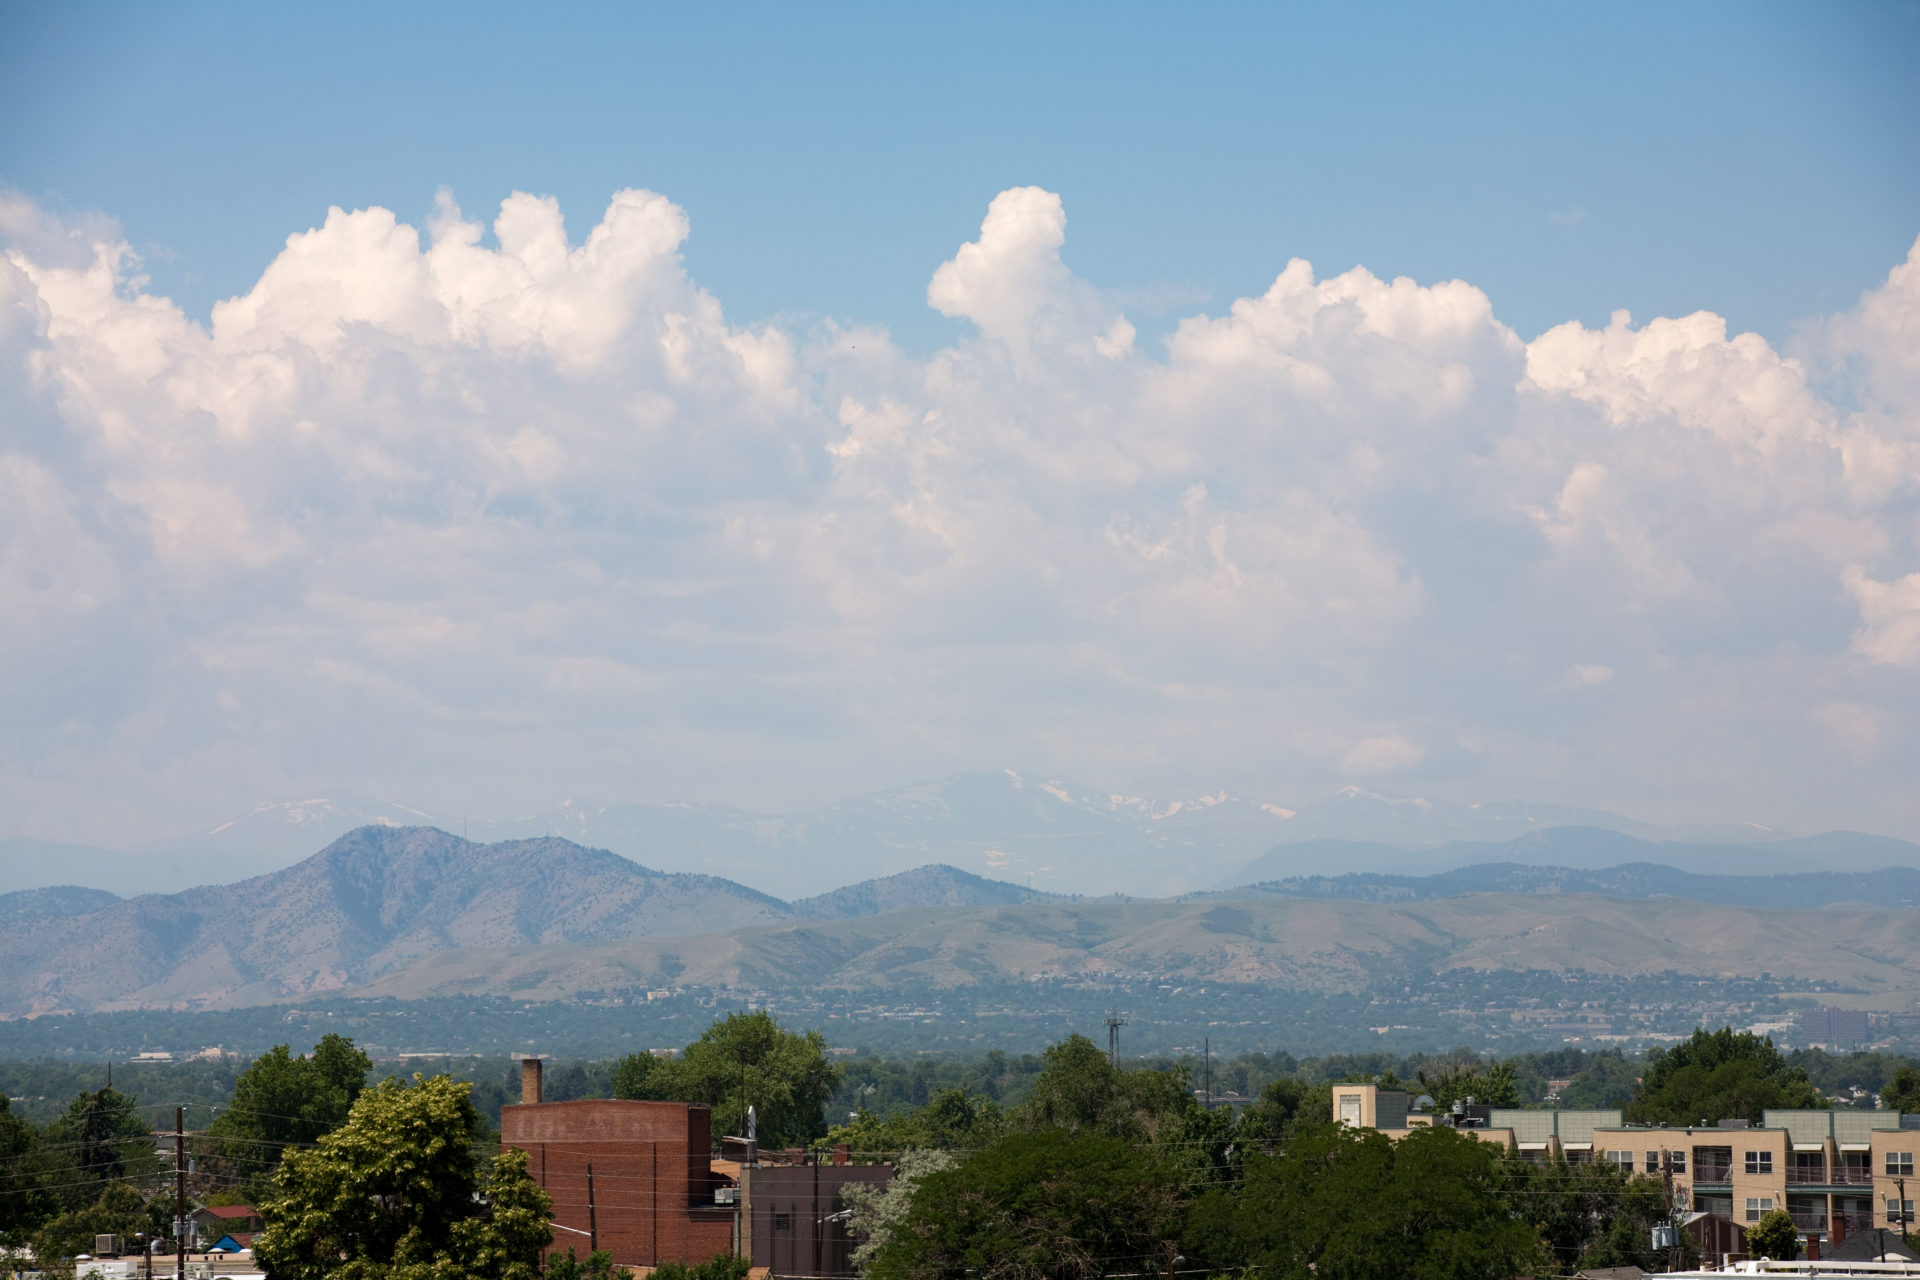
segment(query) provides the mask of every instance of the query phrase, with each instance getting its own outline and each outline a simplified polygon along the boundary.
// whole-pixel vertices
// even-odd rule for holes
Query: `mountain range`
[[[1599,894],[1620,899],[1673,898],[1695,902],[1786,910],[1817,908],[1849,903],[1906,909],[1920,908],[1920,868],[1891,866],[1877,871],[1752,875],[1701,875],[1658,864],[1641,862],[1594,870],[1509,863],[1479,864],[1428,876],[1406,876],[1371,873],[1301,876],[1249,886],[1257,891],[1296,897],[1399,903],[1431,901],[1478,893],[1561,894]]]
[[[126,898],[85,888],[32,889],[0,897],[0,1018],[86,1010],[235,1007],[337,992],[392,995],[499,994],[534,1000],[668,983],[884,987],[909,980],[950,985],[990,980],[1134,975],[1345,990],[1390,966],[1589,970],[1598,973],[1786,974],[1884,992],[1920,986],[1920,875],[1912,866],[1850,875],[1708,876],[1648,863],[1595,870],[1501,862],[1421,877],[1389,874],[1317,875],[1156,901],[1070,898],[933,864],[790,902],[716,875],[660,871],[556,836],[478,843],[431,828],[374,825],[352,831],[295,866],[226,885]],[[1501,848],[1554,847],[1550,832],[1522,836]]]
[[[1680,832],[1600,811],[1518,802],[1467,804],[1346,787],[1320,800],[1292,805],[1220,791],[1195,797],[1154,799],[1006,769],[962,774],[855,797],[817,811],[780,815],[707,804],[566,802],[519,816],[438,814],[399,801],[340,795],[263,803],[201,831],[121,851],[19,838],[0,839],[0,892],[60,882],[130,894],[223,883],[289,866],[347,832],[367,825],[436,826],[484,841],[562,837],[671,872],[719,873],[786,898],[801,898],[938,862],[1050,892],[1168,896],[1214,887],[1227,878],[1240,884],[1328,870],[1365,871],[1411,874],[1485,861],[1495,845],[1572,828],[1668,847],[1658,860],[1712,869],[1722,850],[1737,846],[1749,862],[1786,834],[1749,824]],[[1587,852],[1556,848],[1515,860],[1605,865],[1641,859],[1641,852],[1606,853],[1597,845]],[[1236,871],[1271,851],[1270,861],[1245,872]],[[1787,870],[1799,854],[1764,865]],[[1885,855],[1875,865],[1910,860],[1909,855]]]

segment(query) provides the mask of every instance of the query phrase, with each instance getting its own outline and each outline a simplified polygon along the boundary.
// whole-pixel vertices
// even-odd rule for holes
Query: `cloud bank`
[[[1681,821],[1742,817],[1920,833],[1914,725],[1920,636],[1920,246],[1851,311],[1810,322],[1788,353],[1711,315],[1562,325],[1523,341],[1477,287],[1283,265],[1267,292],[1185,320],[1148,350],[1114,298],[1067,266],[1068,216],[1056,194],[1024,187],[994,197],[976,238],[931,272],[928,305],[970,323],[969,336],[919,359],[870,326],[740,324],[686,274],[684,211],[650,191],[620,191],[585,237],[570,237],[555,200],[515,193],[487,226],[442,197],[424,229],[380,209],[328,212],[202,325],[147,289],[136,257],[109,222],[59,219],[20,196],[0,198],[0,763],[0,795],[18,829],[104,840],[305,786],[346,785],[479,811],[580,793],[789,804],[958,768],[1018,764],[1135,786],[1223,783],[1281,802],[1347,781],[1605,805]]]

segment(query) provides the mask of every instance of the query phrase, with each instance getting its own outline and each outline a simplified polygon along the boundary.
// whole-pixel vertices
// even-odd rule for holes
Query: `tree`
[[[1793,1260],[1799,1256],[1799,1233],[1788,1213],[1781,1209],[1774,1209],[1761,1217],[1759,1221],[1747,1228],[1746,1238],[1749,1253],[1756,1257],[1780,1260]]]
[[[33,1246],[36,1257],[44,1262],[92,1251],[97,1235],[117,1235],[128,1239],[148,1229],[149,1217],[147,1201],[139,1192],[123,1183],[109,1183],[102,1190],[97,1200],[90,1205],[61,1214],[45,1222],[33,1236]]]
[[[16,1247],[25,1243],[29,1234],[53,1209],[53,1197],[42,1185],[40,1144],[34,1126],[11,1111],[10,1101],[5,1091],[0,1089],[0,1247]]]
[[[1666,1260],[1652,1251],[1651,1230],[1669,1217],[1663,1184],[1656,1177],[1627,1175],[1611,1162],[1570,1162],[1562,1157],[1536,1163],[1508,1156],[1504,1166],[1514,1213],[1535,1228],[1561,1269],[1634,1265],[1649,1271]]]
[[[343,1124],[364,1088],[371,1061],[349,1038],[331,1033],[323,1037],[310,1056],[292,1056],[285,1044],[256,1059],[235,1081],[232,1103],[209,1128],[219,1150],[243,1177],[274,1169],[285,1149],[311,1143]]]
[[[550,1254],[546,1263],[546,1280],[623,1280],[627,1273],[622,1269],[618,1271],[613,1267],[611,1253],[606,1250],[595,1250],[584,1260],[578,1259],[574,1248],[569,1245],[564,1258]]]
[[[745,1280],[752,1268],[751,1261],[729,1252],[718,1255],[701,1263],[690,1265],[672,1260],[659,1263],[650,1273],[649,1280]]]
[[[1908,1113],[1920,1112],[1920,1067],[1910,1062],[1898,1067],[1880,1091],[1881,1106],[1886,1109]]]
[[[1483,1069],[1475,1062],[1419,1070],[1417,1074],[1418,1087],[1412,1090],[1433,1097],[1437,1106],[1444,1109],[1455,1101],[1470,1098],[1478,1105],[1501,1107],[1520,1107],[1521,1100],[1515,1079],[1515,1065],[1508,1061]]]
[[[933,1149],[904,1149],[894,1161],[894,1176],[885,1184],[855,1182],[846,1185],[841,1194],[848,1209],[847,1232],[858,1241],[850,1258],[857,1272],[865,1276],[874,1258],[888,1246],[895,1232],[907,1221],[915,1190],[926,1176],[955,1167],[960,1161],[948,1151]]]
[[[994,1100],[958,1087],[940,1089],[925,1105],[906,1114],[880,1120],[862,1111],[846,1124],[834,1126],[819,1145],[846,1145],[856,1152],[889,1155],[923,1149],[974,1148],[985,1144],[1005,1129],[1006,1115]]]
[[[1769,1039],[1725,1027],[1714,1033],[1701,1028],[1688,1040],[1667,1050],[1649,1049],[1640,1085],[1626,1110],[1629,1121],[1691,1125],[1742,1117],[1758,1124],[1765,1109],[1823,1109],[1827,1104],[1815,1091],[1804,1070],[1790,1065]]]
[[[874,1254],[865,1273],[875,1280],[934,1280],[971,1271],[1005,1280],[1089,1280],[1098,1276],[1162,1271],[1178,1252],[1179,1178],[1153,1154],[1115,1138],[1051,1128],[1008,1135],[956,1166],[927,1174],[913,1191],[905,1215]]]
[[[635,1054],[619,1063],[613,1079],[615,1097],[661,1099],[709,1105],[717,1134],[745,1134],[747,1107],[754,1106],[760,1143],[769,1148],[805,1143],[825,1132],[823,1108],[834,1089],[839,1070],[827,1060],[825,1039],[818,1031],[799,1034],[786,1030],[765,1010],[730,1014],[712,1024],[677,1060],[655,1059],[646,1054]]]
[[[1500,1155],[1491,1147],[1452,1129],[1421,1129],[1396,1142],[1381,1133],[1331,1124],[1297,1134],[1274,1155],[1249,1154],[1240,1193],[1210,1192],[1193,1207],[1187,1241],[1199,1264],[1213,1269],[1256,1267],[1263,1280],[1477,1280],[1505,1280],[1541,1262],[1538,1240],[1530,1225],[1514,1217],[1506,1196]]]
[[[150,1125],[132,1097],[117,1092],[109,1085],[95,1091],[79,1093],[70,1103],[66,1112],[48,1127],[43,1150],[62,1153],[64,1159],[49,1173],[62,1206],[72,1211],[95,1203],[108,1183],[154,1176],[160,1167],[154,1157]]]
[[[1090,1133],[1132,1139],[1149,1139],[1190,1110],[1198,1111],[1184,1070],[1122,1070],[1109,1062],[1105,1053],[1085,1037],[1077,1034],[1043,1051],[1043,1069],[1034,1081],[1025,1104],[1011,1117],[1017,1126],[1033,1130],[1056,1128],[1071,1134]]]
[[[255,1256],[276,1280],[456,1280],[483,1276],[493,1280],[533,1280],[541,1251],[551,1243],[551,1200],[526,1172],[525,1153],[515,1150],[495,1156],[484,1180],[471,1142],[479,1122],[467,1083],[416,1075],[410,1086],[391,1079],[358,1097],[345,1124],[322,1137],[314,1150],[289,1149],[274,1180],[279,1190],[259,1206],[267,1227],[254,1243]]]
[[[1293,1078],[1280,1078],[1269,1083],[1258,1100],[1242,1111],[1235,1134],[1236,1140],[1270,1153],[1297,1133],[1329,1123],[1332,1106],[1330,1084],[1311,1085]]]

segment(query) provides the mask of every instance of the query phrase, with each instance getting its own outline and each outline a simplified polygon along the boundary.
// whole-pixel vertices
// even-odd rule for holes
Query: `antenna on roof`
[[[1105,1022],[1109,1037],[1109,1059],[1110,1065],[1117,1065],[1117,1059],[1119,1039],[1119,1029],[1127,1023],[1127,1019],[1119,1015],[1117,1008],[1112,1008]]]

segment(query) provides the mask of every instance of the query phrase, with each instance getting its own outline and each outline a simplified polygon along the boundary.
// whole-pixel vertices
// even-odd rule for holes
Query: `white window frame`
[[[1745,1202],[1746,1222],[1757,1222],[1768,1213],[1772,1212],[1774,1207],[1773,1197],[1746,1197]]]
[[[1772,1151],[1755,1151],[1749,1150],[1744,1153],[1745,1173],[1751,1176],[1770,1176],[1773,1172]]]
[[[1887,1176],[1914,1176],[1914,1164],[1913,1153],[1909,1151],[1905,1152],[1887,1151],[1885,1155],[1885,1167]]]

